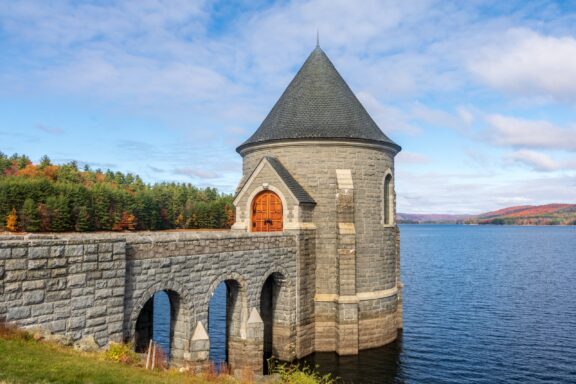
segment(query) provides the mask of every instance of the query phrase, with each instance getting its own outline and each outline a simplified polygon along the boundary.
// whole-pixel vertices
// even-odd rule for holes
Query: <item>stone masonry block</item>
[[[29,317],[31,313],[31,309],[28,307],[15,307],[13,308],[8,308],[8,312],[7,319],[9,321],[19,320],[24,319]]]
[[[84,247],[84,251],[85,255],[97,253],[97,248],[98,250],[97,244],[85,244]]]
[[[102,252],[98,254],[98,261],[102,263],[103,262],[109,262],[113,260],[113,254],[110,252],[105,252],[107,253]]]
[[[68,320],[68,329],[71,330],[76,330],[84,328],[85,324],[86,324],[86,320],[84,316],[80,316],[78,317],[73,317]]]
[[[118,255],[125,254],[126,250],[126,244],[124,243],[114,243],[113,248],[113,253],[114,255]]]
[[[50,249],[50,257],[56,259],[63,258],[64,254],[64,246],[52,246]]]
[[[27,269],[27,263],[25,259],[13,259],[11,260],[7,260],[5,264],[5,270],[7,271],[22,270]]]
[[[6,283],[11,282],[22,281],[26,279],[26,272],[24,271],[9,271],[5,273],[4,282]]]
[[[43,302],[45,296],[45,292],[42,290],[38,290],[36,291],[32,291],[24,293],[22,297],[24,305],[35,304]]]
[[[12,259],[22,259],[26,257],[28,252],[28,248],[26,247],[17,247],[12,249],[11,256]]]
[[[31,270],[42,269],[47,267],[48,261],[47,259],[37,259],[35,260],[29,260],[28,263],[28,269]]]
[[[27,279],[31,280],[40,279],[46,279],[50,277],[50,271],[46,269],[40,269],[38,270],[31,270],[27,271],[26,275]]]
[[[47,303],[44,304],[36,305],[32,307],[32,317],[39,317],[37,316],[52,314],[54,310],[53,308],[53,304]]]
[[[28,249],[28,258],[31,259],[40,259],[44,258],[45,259],[49,257],[50,255],[50,248],[48,247],[32,247]]]
[[[54,268],[58,268],[65,267],[67,263],[67,262],[66,258],[58,257],[53,257],[48,260],[48,268],[52,269]],[[52,249],[54,248],[53,246]]]
[[[83,249],[84,251],[83,245],[67,245],[64,252],[65,256],[70,257],[78,257],[83,255]]]
[[[106,306],[95,306],[97,307],[88,308],[86,317],[89,319],[106,315],[107,310]]]
[[[11,249],[9,248],[0,248],[0,260],[5,260],[10,258],[11,254]]]
[[[37,280],[35,281],[26,281],[22,283],[22,290],[25,291],[37,290],[44,289],[47,283],[43,280]]]
[[[78,274],[76,275],[72,275],[68,276],[68,286],[72,288],[85,286],[86,280],[86,275],[84,274]]]

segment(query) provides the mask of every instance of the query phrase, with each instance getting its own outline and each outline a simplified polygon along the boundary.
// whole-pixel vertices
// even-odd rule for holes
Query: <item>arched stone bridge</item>
[[[228,362],[232,368],[246,368],[262,373],[264,353],[288,360],[311,353],[313,349],[314,230],[294,230],[274,233],[218,232],[167,232],[116,234],[0,236],[0,318],[21,326],[39,326],[60,334],[68,334],[76,340],[92,335],[101,347],[112,341],[133,341],[137,349],[145,348],[150,337],[152,318],[152,296],[159,291],[166,291],[171,301],[171,355],[175,361],[198,365],[208,363],[210,341],[207,332],[209,301],[220,282],[226,282],[228,288],[227,309]]]

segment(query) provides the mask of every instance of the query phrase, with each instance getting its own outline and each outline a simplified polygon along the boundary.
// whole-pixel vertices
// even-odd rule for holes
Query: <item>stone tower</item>
[[[297,345],[310,345],[296,349],[298,357],[314,351],[335,351],[342,355],[357,354],[359,350],[380,346],[393,341],[402,325],[401,286],[399,275],[399,231],[395,221],[394,156],[402,149],[384,134],[369,115],[321,48],[317,45],[256,132],[236,149],[243,159],[243,176],[235,198],[236,219],[233,229],[249,231],[307,231],[313,233],[313,249],[300,264],[309,263],[309,267],[301,269],[296,295],[298,311],[310,313],[298,318]]]

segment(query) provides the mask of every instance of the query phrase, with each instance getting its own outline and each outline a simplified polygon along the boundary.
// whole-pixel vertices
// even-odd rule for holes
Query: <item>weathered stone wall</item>
[[[93,335],[97,343],[102,346],[111,340],[121,341],[124,317],[125,273],[125,239],[113,239],[80,238],[72,239],[46,239],[32,237],[27,240],[19,238],[0,239],[0,318],[23,327],[38,326],[58,334],[68,334],[74,341],[89,335]]]
[[[395,223],[395,195],[390,196],[392,219],[389,225],[384,224],[384,183],[386,175],[394,173],[394,154],[382,147],[355,142],[311,141],[287,141],[252,147],[242,152],[244,175],[249,175],[264,156],[276,157],[317,203],[313,210],[311,222],[316,226],[315,319],[314,349],[318,351],[341,351],[345,353],[354,353],[354,342],[361,349],[383,344],[395,338],[400,320],[375,306],[361,303],[366,300],[385,300],[398,301],[399,267],[398,229]],[[337,170],[350,170],[353,187],[353,219],[346,218],[342,213],[338,217],[338,197],[342,192],[338,187]],[[359,332],[355,340],[338,342],[340,337],[349,337],[350,333],[343,328],[339,335],[338,322],[343,324],[356,322]],[[353,220],[354,235],[341,234],[338,224]],[[345,255],[338,250],[346,249],[341,245],[347,241],[346,237],[355,237],[349,248],[355,252]],[[350,267],[342,268],[348,262],[353,262],[354,275],[350,275]],[[397,310],[397,302],[388,311],[395,314]],[[354,287],[352,294],[346,293],[351,283]],[[354,309],[358,308],[358,316],[354,319]],[[357,297],[339,299],[340,295]],[[369,341],[367,334],[374,335]],[[392,192],[395,183],[392,178]]]
[[[230,317],[230,363],[243,362],[243,347],[252,346],[253,354],[262,351],[262,335],[254,335],[262,326],[258,324],[259,314],[253,315],[253,325],[248,325],[248,315],[252,309],[259,312],[262,288],[268,276],[275,274],[282,276],[277,315],[278,323],[284,328],[282,341],[293,357],[299,355],[297,347],[310,352],[310,335],[305,335],[303,343],[296,339],[311,324],[313,304],[296,302],[300,300],[313,301],[313,288],[306,280],[310,276],[310,260],[314,260],[314,231],[292,231],[273,233],[245,233],[230,231],[214,232],[183,232],[34,236],[20,237],[16,236],[0,237],[0,318],[23,327],[39,326],[58,334],[68,334],[75,340],[92,334],[101,347],[111,341],[134,340],[136,323],[140,313],[155,292],[163,290],[168,292],[172,307],[172,356],[178,359],[193,360],[199,356],[206,359],[209,342],[202,335],[208,324],[208,305],[215,289],[222,281],[233,287],[234,299],[229,299]],[[257,371],[262,363],[261,356],[253,368]],[[147,324],[141,324],[142,331],[146,332]]]
[[[173,291],[178,294],[181,314],[178,314],[178,319],[183,318],[184,324],[177,330],[182,333],[174,335],[173,352],[175,357],[187,359],[186,352],[190,348],[188,343],[198,321],[207,329],[209,301],[220,282],[235,281],[234,290],[238,297],[231,303],[233,316],[230,337],[236,341],[245,339],[247,334],[246,325],[249,312],[253,307],[260,311],[260,297],[263,284],[267,277],[274,272],[281,272],[286,278],[286,300],[291,301],[287,307],[292,311],[285,314],[292,326],[296,327],[295,283],[298,250],[295,236],[279,233],[261,233],[253,234],[233,232],[196,233],[178,233],[161,237],[155,237],[153,241],[147,237],[132,237],[127,244],[126,281],[126,302],[125,336],[129,339],[133,337],[137,318],[145,303],[159,290]]]

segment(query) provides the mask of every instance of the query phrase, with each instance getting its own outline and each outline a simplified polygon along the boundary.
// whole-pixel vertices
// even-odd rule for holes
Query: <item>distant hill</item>
[[[474,216],[471,215],[462,215],[440,214],[419,214],[397,213],[397,222],[405,224],[463,224],[467,220]]]
[[[525,225],[576,225],[576,204],[547,204],[549,205],[531,206],[527,205],[507,208],[482,214],[471,218],[467,223],[488,224],[502,224]]]
[[[510,225],[576,225],[576,204],[549,204],[547,205],[533,206],[529,205],[510,207],[491,212],[484,213],[479,215],[461,215],[439,214],[415,214],[397,213],[397,222],[405,224],[485,224]]]

